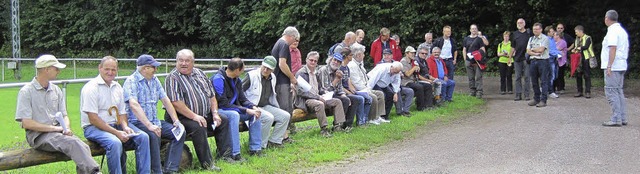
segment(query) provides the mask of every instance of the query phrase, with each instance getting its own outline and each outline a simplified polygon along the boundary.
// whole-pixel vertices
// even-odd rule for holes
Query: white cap
[[[62,69],[66,67],[66,65],[59,62],[55,56],[48,54],[38,57],[35,61],[35,68],[44,68],[46,67],[53,66],[57,68]]]

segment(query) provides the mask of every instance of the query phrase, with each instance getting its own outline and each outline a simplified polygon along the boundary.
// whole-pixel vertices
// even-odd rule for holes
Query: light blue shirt
[[[389,87],[387,86],[392,85],[394,93],[398,93],[400,91],[401,79],[401,72],[393,75],[390,73],[392,63],[381,63],[377,65],[367,74],[367,75],[369,79],[368,84],[367,82],[369,89],[373,89],[376,85],[382,88]]]
[[[134,114],[128,102],[131,99],[136,99],[139,104],[144,111],[146,116],[149,121],[155,125],[160,125],[160,121],[157,117],[157,104],[159,100],[167,96],[158,78],[154,76],[152,79],[148,80],[141,75],[139,71],[135,71],[133,74],[126,79],[123,86],[124,94],[124,100],[127,104],[126,105],[126,110],[129,122],[133,124],[140,122]]]
[[[549,55],[552,56],[556,56],[560,54],[561,54],[559,50],[558,50],[555,42],[553,37],[552,36],[548,36],[549,40]]]

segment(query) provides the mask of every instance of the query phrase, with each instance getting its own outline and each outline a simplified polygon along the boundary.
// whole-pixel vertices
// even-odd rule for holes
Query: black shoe
[[[221,158],[229,163],[241,163],[247,161],[243,158],[242,158],[240,154],[236,154],[238,155],[234,155]]]
[[[629,124],[628,123],[627,121],[623,121],[622,120],[621,125],[625,126]]]
[[[264,153],[263,155],[262,150],[257,150],[253,151],[255,150],[250,150],[249,153],[250,156],[256,156],[260,157],[264,156]]]
[[[269,141],[267,145],[267,148],[284,148],[284,145],[282,144],[276,143],[272,143],[274,142]]]
[[[581,93],[579,93],[573,96],[577,98],[578,97],[582,97],[584,95]]]
[[[525,96],[524,99],[525,101],[529,101],[530,99],[530,97],[529,96]]]
[[[332,127],[332,132],[343,132],[346,130],[340,125],[334,125],[333,129]]]
[[[282,143],[285,144],[291,144],[295,142],[295,140],[291,139],[293,138],[287,137],[285,138],[284,138]]]
[[[585,93],[585,98],[590,99],[591,97],[590,93]]]
[[[534,101],[531,101],[527,104],[530,106],[535,106],[541,102],[537,101],[533,100]]]
[[[622,124],[620,122],[606,121],[601,125],[608,127],[620,127]]]
[[[413,115],[409,112],[405,112],[401,114],[406,117],[410,117]]]

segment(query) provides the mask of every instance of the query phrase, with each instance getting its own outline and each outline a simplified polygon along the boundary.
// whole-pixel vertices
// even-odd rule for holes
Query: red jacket
[[[370,55],[373,58],[374,62],[374,66],[378,64],[382,58],[382,54],[383,50],[382,48],[382,44],[380,37],[373,42],[372,41]],[[388,42],[392,51],[393,55],[395,55],[399,48],[397,48],[395,40],[391,39],[389,39]]]
[[[447,73],[448,75],[448,69],[447,71],[446,65],[444,61],[445,60],[440,59],[436,60],[434,56],[433,55],[428,58],[427,59],[427,63],[429,71],[429,75],[434,76],[432,77],[438,78],[439,76],[437,68],[438,68],[436,62],[437,61],[440,61],[444,70],[445,75],[444,76],[445,78]]]
[[[393,56],[393,60],[397,61],[401,61],[403,57],[402,52],[402,48],[400,46],[396,46],[395,49],[392,49]]]

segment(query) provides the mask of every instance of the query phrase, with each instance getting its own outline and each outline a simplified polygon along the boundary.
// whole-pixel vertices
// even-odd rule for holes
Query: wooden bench
[[[0,152],[0,171],[15,169],[50,163],[62,161],[67,161],[72,160],[64,154],[57,152],[48,152],[37,150],[30,148],[25,149],[22,149]],[[295,109],[293,112],[291,122],[300,122],[316,118],[314,114],[306,114],[302,109]],[[189,168],[193,159],[191,152],[188,146],[184,146],[180,168]],[[93,156],[105,155],[105,150],[96,143],[85,140],[85,143],[89,145]],[[240,131],[248,131],[247,127],[244,123],[240,123]],[[161,155],[164,155],[166,145],[168,141],[162,143],[161,151]],[[214,135],[210,131],[209,135]],[[128,151],[134,149],[125,149]],[[190,141],[189,137],[186,141]]]

